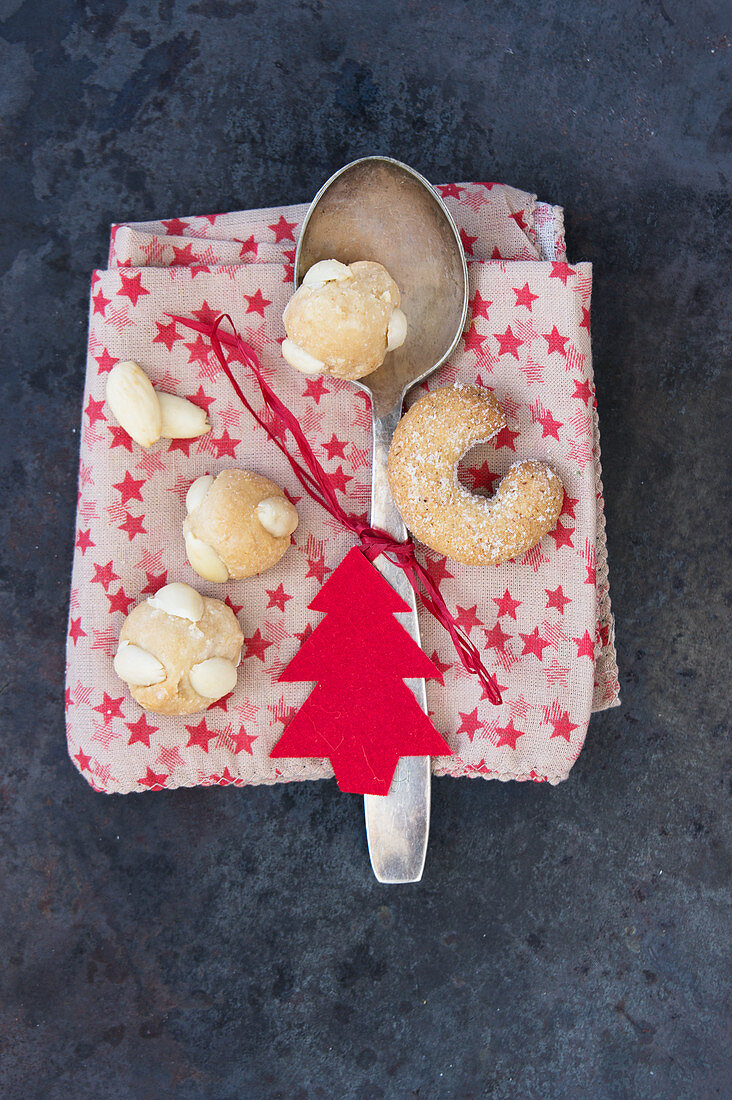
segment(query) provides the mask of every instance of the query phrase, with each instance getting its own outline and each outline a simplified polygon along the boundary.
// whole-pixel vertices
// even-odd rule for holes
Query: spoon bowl
[[[312,264],[330,258],[346,263],[367,259],[382,263],[399,287],[408,329],[404,345],[387,354],[381,367],[353,384],[370,394],[373,420],[372,482],[370,524],[403,541],[408,534],[391,495],[387,471],[388,452],[407,390],[440,366],[454,350],[462,334],[468,310],[467,266],[457,228],[440,197],[424,177],[406,165],[387,157],[366,157],[345,166],[325,183],[314,199],[305,218],[296,251],[294,276],[296,288]],[[430,817],[430,757],[401,757],[388,796],[365,795],[365,817],[371,863],[378,881],[385,883],[419,882],[424,869]],[[402,570],[382,554],[374,564],[411,609],[398,618],[419,645],[420,639],[415,593]],[[425,713],[427,709],[425,680],[406,680]]]

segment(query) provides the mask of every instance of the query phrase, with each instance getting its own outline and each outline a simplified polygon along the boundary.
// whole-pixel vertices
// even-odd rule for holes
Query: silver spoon
[[[383,264],[399,286],[409,327],[405,344],[387,355],[380,369],[353,384],[370,394],[373,422],[372,485],[370,523],[403,541],[408,534],[392,497],[387,476],[387,455],[407,391],[441,365],[456,347],[464,327],[468,305],[467,267],[457,228],[440,197],[424,177],[406,165],[391,158],[374,156],[356,160],[335,173],[318,192],[303,222],[295,258],[294,276],[296,288],[312,264],[331,257],[346,263],[369,259]],[[377,879],[385,884],[420,881],[425,861],[430,812],[430,757],[401,757],[388,796],[365,795],[365,817],[371,863]],[[411,608],[399,619],[418,644],[420,640],[415,593],[402,571],[382,555],[374,564]],[[425,680],[411,680],[407,682],[422,708],[427,711]]]

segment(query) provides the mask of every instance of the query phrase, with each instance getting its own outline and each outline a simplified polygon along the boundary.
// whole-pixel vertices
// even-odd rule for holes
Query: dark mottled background
[[[705,0],[470,2],[219,0],[85,3],[66,0],[0,0],[2,275],[1,287],[2,645],[0,1092],[10,1098],[530,1098],[729,1097],[726,939],[728,848],[724,821],[728,578],[723,562],[725,293],[730,116],[724,6]],[[369,872],[360,802],[329,783],[239,791],[220,788],[112,798],[92,793],[65,758],[62,687],[89,271],[104,261],[109,222],[307,200],[336,166],[371,151],[394,154],[436,179],[501,179],[566,205],[570,256],[595,262],[593,319],[613,588],[624,706],[593,719],[585,751],[562,787],[438,780],[427,872],[420,886],[381,888]]]

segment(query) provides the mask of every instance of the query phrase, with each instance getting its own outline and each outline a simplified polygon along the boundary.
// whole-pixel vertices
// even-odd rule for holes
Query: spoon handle
[[[430,757],[401,757],[389,793],[385,796],[365,795],[365,818],[369,852],[373,870],[378,881],[390,884],[420,881],[423,872],[429,830],[431,766]],[[370,523],[401,539],[406,538],[406,529],[392,497],[387,477],[387,456],[392,437],[401,413],[401,402],[388,415],[373,417],[373,461]],[[396,616],[419,646],[420,636],[415,593],[403,571],[381,555],[374,563],[385,578],[410,607],[410,611]],[[425,679],[406,680],[423,710],[427,712]]]

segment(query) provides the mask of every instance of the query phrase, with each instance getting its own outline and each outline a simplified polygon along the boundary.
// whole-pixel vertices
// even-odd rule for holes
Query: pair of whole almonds
[[[123,361],[114,366],[108,376],[106,387],[106,400],[116,419],[133,440],[143,447],[148,448],[161,438],[197,438],[209,432],[210,428],[205,411],[186,399],[175,395],[156,391],[147,375],[138,364],[132,361]]]

